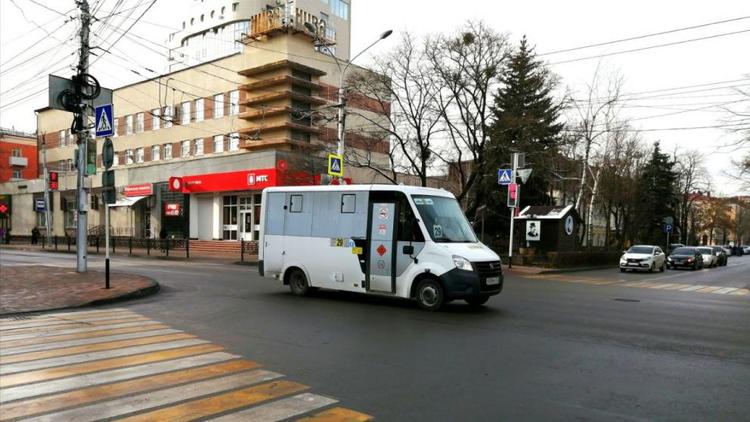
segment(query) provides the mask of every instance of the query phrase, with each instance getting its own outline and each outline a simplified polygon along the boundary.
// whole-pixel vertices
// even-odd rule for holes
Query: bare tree
[[[434,148],[437,157],[449,167],[449,173],[455,174],[457,199],[463,203],[469,215],[473,214],[478,205],[474,192],[481,177],[485,176],[490,165],[485,158],[492,115],[491,108],[494,91],[505,68],[509,52],[507,37],[494,31],[483,23],[470,21],[463,26],[458,35],[438,35],[428,41],[426,53],[431,66],[439,77],[443,88],[439,92],[439,108],[442,112],[443,127],[446,133],[447,143],[441,148]]]
[[[689,236],[690,232],[688,220],[692,210],[698,197],[698,193],[707,190],[709,175],[704,165],[705,157],[702,153],[696,150],[690,150],[677,156],[676,159],[678,175],[678,205],[677,209],[678,213],[678,226],[680,230],[681,242],[685,244],[692,243]]]
[[[376,111],[380,114],[352,111],[367,124],[358,130],[371,139],[390,139],[389,166],[385,166],[373,159],[372,148],[354,148],[347,154],[353,166],[372,168],[392,182],[397,184],[399,172],[418,176],[422,186],[427,186],[428,173],[436,159],[433,152],[435,139],[441,131],[440,119],[447,104],[441,104],[438,100],[440,93],[444,88],[443,82],[429,63],[426,43],[417,41],[408,31],[402,36],[401,41],[391,52],[375,59],[374,72],[360,71],[355,73],[347,80],[351,91],[374,100]]]

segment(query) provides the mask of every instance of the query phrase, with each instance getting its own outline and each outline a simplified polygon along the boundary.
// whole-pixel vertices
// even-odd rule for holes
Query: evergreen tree
[[[665,217],[674,217],[678,198],[676,193],[678,174],[674,168],[676,163],[670,160],[669,156],[661,152],[659,143],[656,142],[650,160],[644,167],[637,181],[637,216],[633,223],[637,226],[637,241],[650,244],[666,244],[666,236],[661,228]]]
[[[495,94],[493,107],[494,121],[489,131],[490,135],[487,158],[494,164],[486,166],[491,170],[483,179],[479,192],[482,197],[479,203],[486,204],[492,217],[487,219],[498,223],[497,216],[506,216],[508,212],[506,206],[506,191],[497,185],[496,169],[500,167],[511,167],[502,163],[509,163],[513,152],[522,152],[526,154],[527,167],[533,167],[532,176],[521,187],[521,205],[549,205],[551,200],[549,196],[551,177],[549,170],[549,160],[556,158],[561,138],[560,133],[564,125],[558,121],[563,107],[562,103],[554,99],[552,92],[556,85],[554,77],[542,62],[537,59],[534,51],[524,35],[519,45],[510,55],[506,72],[500,79],[502,84]],[[497,227],[488,227],[489,231],[507,230],[507,219]]]

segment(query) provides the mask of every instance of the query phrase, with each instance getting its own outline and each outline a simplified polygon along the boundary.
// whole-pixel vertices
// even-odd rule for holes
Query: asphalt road
[[[747,288],[750,283],[750,256],[730,259],[727,267],[694,272],[670,270],[664,273],[622,274],[616,269],[545,276],[541,279],[506,274],[505,291],[478,311],[457,302],[436,313],[423,312],[410,302],[335,292],[321,292],[310,298],[295,297],[273,280],[259,278],[255,267],[216,264],[117,258],[112,269],[151,276],[162,284],[162,293],[149,298],[117,305],[191,332],[304,383],[316,386],[317,393],[333,395],[349,406],[388,421],[497,420],[747,420],[750,407],[750,295],[715,294],[633,287],[631,282],[664,278],[659,282]],[[0,260],[3,264],[40,263],[74,266],[74,255],[3,251]],[[103,267],[99,258],[90,257],[93,270]]]

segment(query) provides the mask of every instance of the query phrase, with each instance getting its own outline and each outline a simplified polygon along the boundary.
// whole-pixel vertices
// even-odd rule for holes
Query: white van
[[[401,185],[348,185],[344,186],[275,187],[263,189],[259,251],[259,269],[262,276],[279,279],[296,295],[306,295],[311,289],[321,288],[415,299],[422,308],[435,311],[446,302],[455,299],[463,299],[471,305],[482,305],[492,296],[502,292],[503,276],[499,256],[478,240],[454,196],[445,190]]]

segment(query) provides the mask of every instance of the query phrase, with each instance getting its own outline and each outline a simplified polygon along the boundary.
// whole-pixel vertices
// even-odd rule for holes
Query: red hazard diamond
[[[5,214],[8,210],[7,206],[4,204],[0,204],[0,213]]]
[[[387,252],[387,249],[381,244],[376,250],[379,255],[382,256]]]

